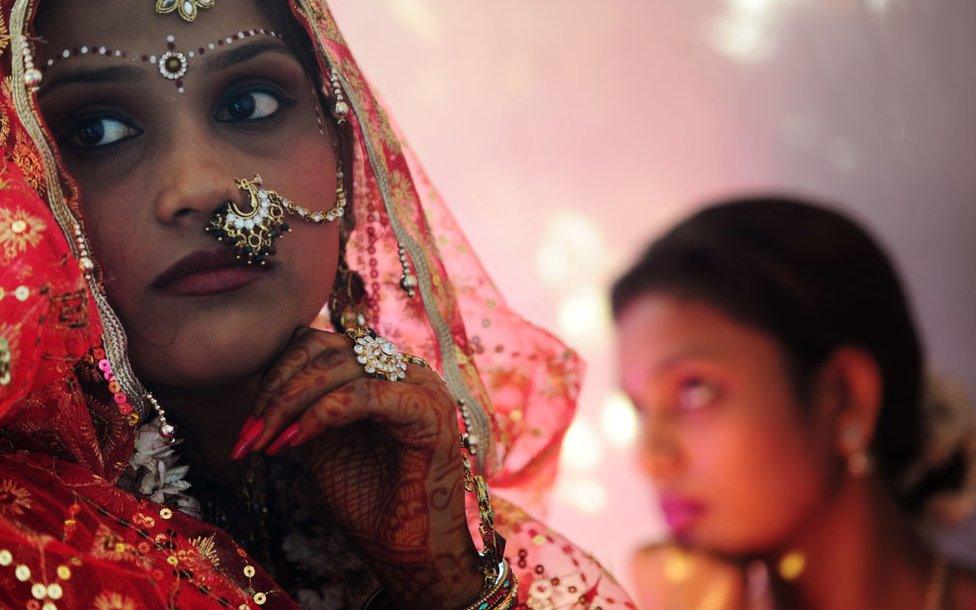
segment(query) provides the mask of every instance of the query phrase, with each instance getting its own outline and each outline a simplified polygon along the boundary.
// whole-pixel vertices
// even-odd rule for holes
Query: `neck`
[[[811,522],[784,552],[795,550],[803,553],[807,562],[799,578],[789,582],[781,580],[775,568],[778,557],[771,559],[772,589],[776,607],[803,610],[845,610],[853,608],[885,608],[891,610],[917,610],[924,607],[930,583],[933,558],[910,522],[896,505],[894,500],[875,478],[846,479],[842,484],[835,501]]]
[[[194,473],[202,477],[226,485],[233,485],[241,481],[245,463],[231,460],[230,455],[240,433],[244,420],[250,413],[260,381],[258,375],[237,384],[208,388],[154,387],[154,393],[167,410],[167,417],[176,427],[176,435],[185,441],[179,446],[181,455]]]

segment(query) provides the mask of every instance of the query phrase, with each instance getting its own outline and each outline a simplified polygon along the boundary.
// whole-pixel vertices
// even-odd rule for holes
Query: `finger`
[[[307,327],[299,327],[285,351],[263,376],[260,387],[255,398],[252,413],[258,417],[266,407],[268,402],[282,386],[286,383],[297,373],[307,367],[317,354],[327,347],[352,346],[352,340],[342,334],[314,329]]]
[[[277,439],[266,449],[265,453],[270,456],[274,456],[291,443],[295,438],[299,431],[299,427],[298,422],[294,422],[279,435]]]
[[[327,347],[313,358],[305,368],[297,372],[288,379],[269,400],[260,417],[266,423],[264,428],[253,444],[252,450],[259,451],[263,449],[290,424],[294,422],[300,415],[324,395],[337,389],[365,374],[361,365],[357,362],[355,353],[347,346]]]
[[[298,430],[287,446],[297,447],[331,429],[341,428],[365,420],[373,421],[387,428],[402,445],[427,447],[437,444],[438,439],[447,431],[448,426],[456,427],[456,420],[453,413],[453,404],[441,394],[419,386],[360,377],[323,396],[297,420]]]
[[[314,392],[306,393],[296,400],[274,399],[266,410],[266,417],[272,420],[269,424],[267,438],[261,438],[261,443],[255,443],[253,448],[258,451],[262,446],[267,445],[266,454],[275,455],[290,444],[299,431],[297,422],[290,424],[274,439],[275,431],[285,423],[297,418],[314,402],[329,392],[335,390],[356,378],[364,375],[361,364],[357,362],[351,371],[344,371],[347,376],[338,373],[332,376],[332,384],[317,386]],[[407,377],[401,382],[424,387],[436,393],[443,393],[446,399],[450,399],[445,386],[438,376],[427,369],[409,365]],[[289,385],[304,377],[303,373],[293,377],[292,381],[284,387],[283,392],[287,393]]]

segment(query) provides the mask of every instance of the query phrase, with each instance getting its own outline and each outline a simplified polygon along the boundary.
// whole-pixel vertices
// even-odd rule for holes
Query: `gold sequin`
[[[547,543],[547,539],[543,534],[536,534],[532,539],[533,543],[538,546],[541,546]]]
[[[33,584],[31,589],[31,593],[34,598],[38,600],[44,600],[47,596],[47,588],[44,584],[38,583]]]
[[[253,597],[254,602],[260,606],[265,604],[267,600],[267,597],[265,593],[257,592]]]
[[[255,575],[256,571],[254,567],[249,565],[248,565],[244,567],[243,571],[244,575],[248,578],[253,578]]]
[[[57,606],[52,602],[48,601],[43,605],[42,610],[57,610]]]
[[[167,507],[163,507],[159,512],[160,517],[166,520],[171,519],[173,515],[173,511]]]
[[[167,563],[174,566],[178,565],[179,561],[177,557],[175,555],[171,555],[167,557]]]
[[[12,555],[10,551],[6,549],[2,549],[0,552],[0,566],[9,566],[12,562]]]
[[[57,567],[56,573],[58,577],[62,580],[69,580],[72,575],[71,571],[69,567],[65,565],[61,565]]]
[[[53,583],[47,586],[47,595],[50,599],[55,600],[59,600],[63,595],[63,590],[60,584],[56,583]]]
[[[785,580],[790,581],[794,580],[801,575],[805,568],[805,558],[803,554],[797,551],[793,551],[786,554],[779,562],[778,569],[781,577]]]
[[[30,294],[29,287],[21,285],[15,289],[14,294],[15,298],[21,302],[26,301]]]
[[[16,567],[15,572],[15,576],[19,581],[24,582],[28,580],[31,575],[31,571],[29,567],[25,565],[21,564]]]

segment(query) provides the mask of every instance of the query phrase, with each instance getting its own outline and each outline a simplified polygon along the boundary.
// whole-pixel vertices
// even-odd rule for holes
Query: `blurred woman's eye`
[[[696,411],[711,405],[718,398],[719,392],[717,385],[701,377],[691,377],[681,382],[678,391],[678,407],[685,411]]]
[[[269,92],[256,90],[249,90],[231,95],[221,104],[217,111],[216,120],[224,122],[234,122],[257,121],[271,117],[279,111],[281,104],[279,97]]]
[[[140,130],[128,123],[119,119],[104,116],[85,119],[77,123],[71,130],[69,137],[69,143],[75,147],[92,149],[105,147],[123,141],[141,134]]]

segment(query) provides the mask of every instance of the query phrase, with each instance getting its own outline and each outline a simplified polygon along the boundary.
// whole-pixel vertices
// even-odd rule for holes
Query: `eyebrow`
[[[716,360],[717,355],[712,351],[702,347],[694,346],[670,355],[655,365],[654,370],[655,374],[660,374],[688,360],[708,360],[712,361]]]
[[[215,55],[205,58],[203,69],[208,72],[215,72],[246,61],[266,52],[273,52],[282,53],[294,58],[294,54],[289,46],[275,38],[269,39],[265,38],[239,45]]]
[[[44,84],[40,92],[41,97],[60,87],[72,84],[117,83],[144,79],[145,71],[133,66],[120,65],[100,68],[84,68],[63,72]]]

